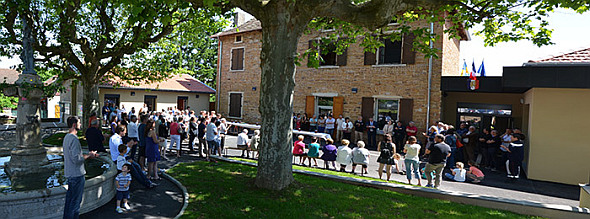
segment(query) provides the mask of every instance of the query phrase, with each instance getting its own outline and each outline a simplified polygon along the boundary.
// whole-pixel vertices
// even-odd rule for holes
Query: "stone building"
[[[414,121],[421,131],[426,127],[428,106],[428,93],[431,93],[430,110],[430,121],[439,120],[441,115],[441,98],[440,83],[441,75],[459,75],[459,56],[460,40],[469,40],[468,32],[461,30],[462,39],[450,39],[442,30],[452,27],[448,24],[434,24],[433,31],[440,36],[433,46],[439,49],[438,58],[432,58],[432,77],[430,90],[428,85],[429,59],[422,54],[412,50],[413,35],[405,35],[398,41],[384,40],[385,46],[378,49],[376,53],[364,52],[364,48],[360,45],[360,40],[355,44],[350,45],[341,56],[333,52],[321,56],[324,60],[319,68],[306,67],[307,57],[302,57],[301,63],[296,70],[293,109],[295,113],[304,113],[318,115],[332,112],[336,116],[341,114],[354,120],[361,115],[366,119],[371,116],[377,121],[386,116],[405,122]],[[260,66],[261,38],[261,29],[260,22],[254,19],[237,27],[211,36],[219,40],[219,66],[217,78],[217,110],[230,119],[252,123],[262,122],[258,108],[259,104],[261,71]],[[304,35],[299,39],[298,53],[302,54],[311,46],[317,45],[314,41],[325,35],[325,31]],[[419,22],[414,25],[430,28],[430,23]]]

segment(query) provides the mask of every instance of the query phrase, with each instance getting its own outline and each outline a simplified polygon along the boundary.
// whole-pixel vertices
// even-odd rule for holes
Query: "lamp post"
[[[12,150],[10,162],[5,165],[6,171],[11,178],[32,174],[47,172],[48,162],[46,149],[41,145],[40,101],[43,96],[42,83],[34,68],[34,52],[32,42],[31,30],[26,21],[25,15],[21,13],[22,24],[23,28],[22,51],[20,57],[23,63],[24,69],[15,83],[17,86],[18,103],[18,107],[16,127],[16,144]]]

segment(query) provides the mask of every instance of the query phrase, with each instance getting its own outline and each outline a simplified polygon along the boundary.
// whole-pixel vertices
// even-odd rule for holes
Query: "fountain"
[[[9,96],[19,96],[15,144],[10,152],[10,157],[0,157],[0,166],[4,166],[4,174],[0,174],[0,185],[2,192],[0,192],[0,214],[4,218],[57,218],[62,217],[66,191],[65,180],[62,176],[63,166],[59,161],[59,154],[47,154],[47,150],[41,145],[40,99],[44,96],[42,89],[43,85],[35,71],[32,44],[31,31],[24,17],[22,17],[23,35],[23,51],[20,57],[23,61],[24,69],[13,87],[4,88],[4,95]],[[109,202],[115,194],[114,178],[117,172],[113,163],[108,157],[101,157],[97,160],[87,160],[86,167],[92,175],[87,175],[80,212],[85,213],[97,208]],[[10,187],[1,186],[2,182],[9,183]],[[94,172],[94,166],[98,166],[99,170]]]

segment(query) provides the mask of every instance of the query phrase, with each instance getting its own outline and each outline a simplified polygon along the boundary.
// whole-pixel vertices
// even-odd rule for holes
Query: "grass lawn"
[[[223,162],[216,163],[201,162],[181,163],[167,172],[186,186],[189,193],[189,205],[182,218],[529,218],[531,217],[481,207],[452,203],[448,201],[418,197],[389,191],[347,184],[299,174],[294,175],[296,181],[288,188],[282,191],[273,191],[256,188],[254,184],[254,178],[256,174],[256,167]]]
[[[367,180],[385,182],[387,182],[386,180],[383,180],[375,178],[362,176],[346,172],[346,173],[333,170],[327,170],[323,168],[319,168],[305,167],[297,165],[292,165],[293,169],[299,170],[303,170],[307,171],[320,173],[334,175],[348,177]],[[257,160],[253,160],[249,159],[235,157],[235,158],[231,157],[233,158],[229,158],[229,159],[242,161],[254,163],[257,163]],[[356,173],[360,175],[360,166],[357,166]],[[390,183],[394,183],[403,184],[393,180],[390,181]],[[385,178],[386,174],[382,174],[384,175]],[[412,186],[416,186],[418,185],[414,185]]]

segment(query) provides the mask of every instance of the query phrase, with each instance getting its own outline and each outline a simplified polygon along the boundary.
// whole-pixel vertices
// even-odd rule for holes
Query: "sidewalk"
[[[545,204],[556,204],[572,206],[579,206],[579,186],[524,179],[520,179],[515,182],[508,182],[504,174],[493,172],[483,169],[486,178],[479,184],[474,184],[461,182],[443,181],[441,183],[440,189],[444,191],[468,193],[510,199],[528,201]],[[376,161],[379,153],[371,150],[370,163],[368,167],[369,174],[364,176],[378,178],[378,164]],[[390,179],[398,182],[407,183],[407,179],[405,175],[393,173]],[[235,145],[238,137],[232,136],[226,136],[226,145]],[[229,149],[228,156],[240,156],[241,151]],[[324,163],[321,159],[317,159],[319,167],[324,167]],[[427,181],[422,178],[422,185],[426,185]],[[349,172],[353,169],[349,165],[346,170]],[[359,166],[357,166],[356,174],[360,174]],[[383,173],[383,179],[386,179],[386,173]],[[414,178],[412,183],[417,184]]]

